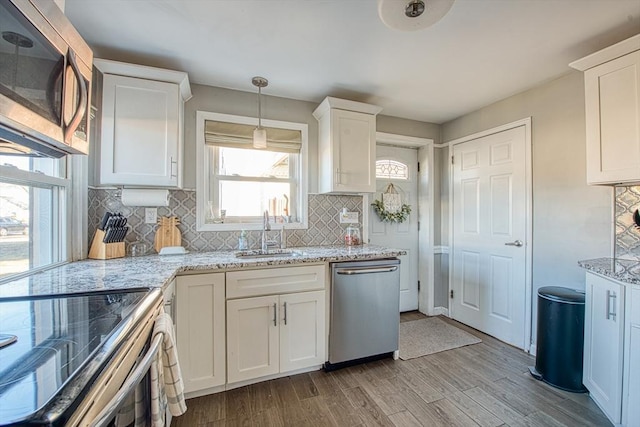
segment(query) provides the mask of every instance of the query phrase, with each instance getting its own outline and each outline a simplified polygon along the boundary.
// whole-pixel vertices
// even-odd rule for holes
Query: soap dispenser
[[[247,234],[245,230],[242,230],[239,237],[238,242],[238,249],[241,250],[248,250],[248,243]]]

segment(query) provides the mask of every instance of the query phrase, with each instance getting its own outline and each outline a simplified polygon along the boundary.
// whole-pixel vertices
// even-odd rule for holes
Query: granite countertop
[[[611,258],[598,258],[595,259],[579,261],[578,264],[587,270],[604,276],[609,277],[628,284],[636,284],[640,285],[640,261],[635,260],[631,260]]]
[[[0,298],[87,292],[100,290],[166,287],[177,274],[192,271],[224,270],[310,263],[388,258],[406,254],[404,250],[387,248],[374,245],[363,245],[354,247],[336,246],[298,247],[288,249],[296,252],[296,256],[241,259],[235,257],[235,251],[222,251],[191,253],[180,255],[151,255],[139,257],[129,257],[107,260],[86,260],[74,262],[57,267],[0,285]]]

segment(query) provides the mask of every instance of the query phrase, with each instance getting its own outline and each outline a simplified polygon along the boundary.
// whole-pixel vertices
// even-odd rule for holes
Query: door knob
[[[523,242],[519,240],[514,240],[516,241],[512,242],[505,243],[505,245],[510,246],[514,246],[519,247],[523,246]]]

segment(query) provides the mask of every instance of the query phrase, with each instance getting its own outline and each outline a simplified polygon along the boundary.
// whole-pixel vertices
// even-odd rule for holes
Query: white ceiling
[[[432,27],[414,32],[401,32],[387,28],[378,18],[376,0],[66,0],[65,12],[99,57],[188,71],[190,82],[254,92],[251,76],[260,75],[269,79],[269,86],[262,92],[268,95],[318,102],[328,95],[377,104],[384,108],[382,114],[437,123],[444,122],[569,72],[569,62],[640,32],[640,0],[456,0],[448,14]]]

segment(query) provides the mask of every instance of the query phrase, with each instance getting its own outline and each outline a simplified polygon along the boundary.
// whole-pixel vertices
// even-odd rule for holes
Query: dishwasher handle
[[[393,266],[384,266],[372,268],[359,268],[341,269],[337,269],[336,272],[339,275],[354,275],[363,274],[382,273],[393,272],[399,269],[395,265]]]

